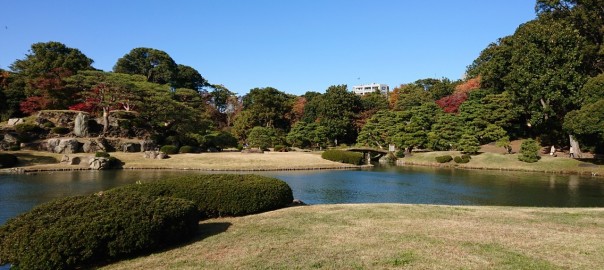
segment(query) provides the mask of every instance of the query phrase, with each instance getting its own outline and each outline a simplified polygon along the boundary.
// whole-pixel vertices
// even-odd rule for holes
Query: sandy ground
[[[167,159],[158,160],[154,159],[145,159],[142,153],[133,153],[111,152],[110,154],[124,162],[123,169],[174,169],[220,171],[251,171],[274,170],[294,170],[358,168],[359,166],[334,162],[322,159],[319,153],[307,152],[267,152],[260,154],[234,152],[174,154]],[[78,165],[70,165],[54,162],[47,164],[36,164],[35,160],[61,159],[64,155],[45,152],[26,151],[15,152],[21,160],[28,158],[35,161],[26,163],[18,168],[28,171],[49,170],[82,170],[87,169],[87,161],[93,154],[80,153],[67,156],[72,157],[79,157],[82,162]]]

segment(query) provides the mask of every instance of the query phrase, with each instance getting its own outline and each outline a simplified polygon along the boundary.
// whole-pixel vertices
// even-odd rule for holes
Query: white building
[[[389,86],[385,84],[378,84],[375,83],[371,84],[367,84],[355,86],[353,86],[353,91],[355,94],[363,96],[371,93],[378,92],[378,91],[384,95],[387,95],[389,92]]]

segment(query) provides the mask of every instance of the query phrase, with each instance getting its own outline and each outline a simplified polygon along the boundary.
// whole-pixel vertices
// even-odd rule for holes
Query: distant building
[[[389,86],[385,84],[378,84],[375,83],[371,84],[367,84],[355,86],[353,86],[353,92],[358,95],[362,95],[361,96],[376,92],[380,92],[381,94],[386,95],[389,93]]]

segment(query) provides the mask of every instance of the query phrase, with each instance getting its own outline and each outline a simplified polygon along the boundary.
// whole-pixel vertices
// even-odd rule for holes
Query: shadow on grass
[[[598,158],[577,158],[577,160],[586,163],[590,163],[588,164],[582,165],[584,164],[579,164],[580,167],[589,167],[589,164],[598,165],[604,165],[604,159]]]
[[[104,261],[94,263],[86,266],[96,268],[105,266],[122,261],[130,260],[150,255],[155,253],[159,253],[166,252],[172,250],[181,248],[203,240],[207,238],[227,231],[232,224],[228,222],[211,222],[207,223],[198,224],[197,232],[189,239],[181,241],[180,243],[175,243],[171,245],[159,248],[143,251],[128,255],[126,255],[120,258],[114,258]]]
[[[57,163],[60,161],[55,158],[50,156],[40,156],[29,153],[10,153],[14,155],[19,159],[19,164],[18,162],[17,167],[21,166],[25,166],[37,164],[50,164]]]

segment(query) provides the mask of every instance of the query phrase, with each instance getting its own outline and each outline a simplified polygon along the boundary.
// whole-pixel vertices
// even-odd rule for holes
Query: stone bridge
[[[366,164],[370,164],[371,161],[377,161],[382,157],[388,153],[388,151],[387,150],[371,148],[360,148],[356,147],[358,148],[352,148],[344,149],[347,151],[364,153],[364,156]]]

